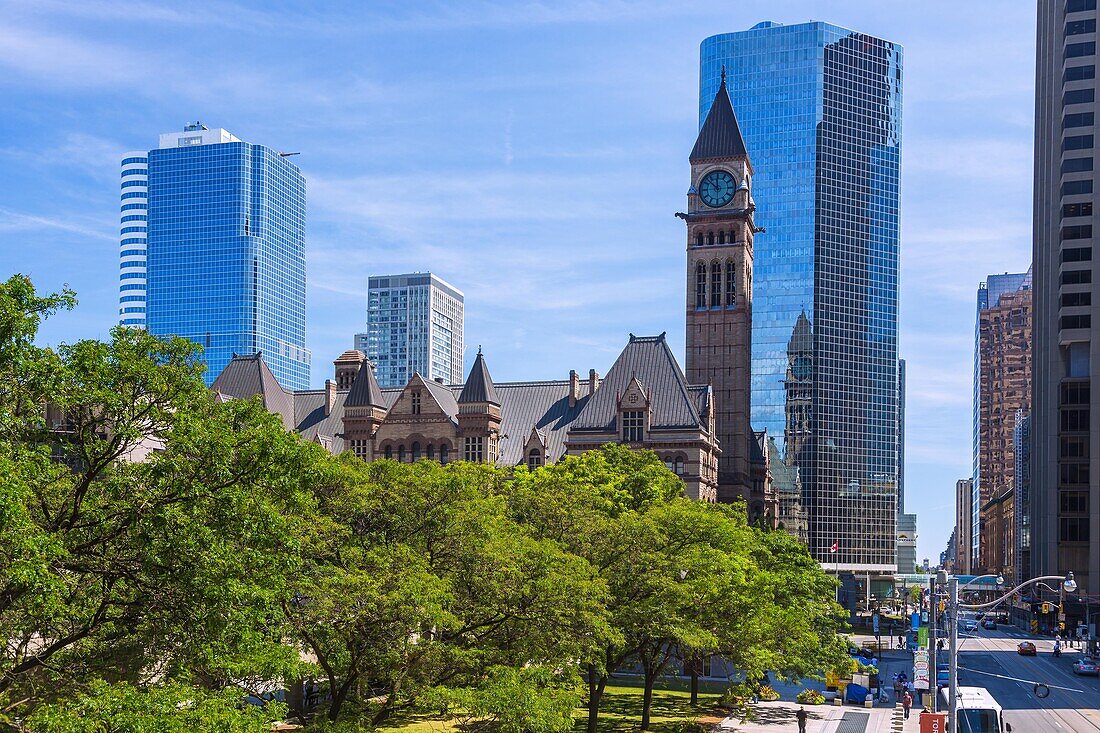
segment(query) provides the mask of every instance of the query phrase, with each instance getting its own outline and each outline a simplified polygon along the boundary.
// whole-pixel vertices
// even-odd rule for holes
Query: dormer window
[[[622,433],[622,441],[628,443],[639,443],[643,441],[644,425],[644,412],[640,410],[626,410],[621,413]]]
[[[527,463],[528,467],[532,471],[542,466],[543,462],[541,449],[533,448],[528,452],[528,459]]]

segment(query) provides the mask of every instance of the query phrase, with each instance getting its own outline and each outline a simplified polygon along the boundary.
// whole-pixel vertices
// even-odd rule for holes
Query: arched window
[[[700,261],[696,268],[696,295],[695,304],[697,309],[701,309],[706,307],[706,294],[707,280],[706,265]]]
[[[736,303],[736,274],[735,265],[732,260],[727,260],[725,264],[726,289],[725,300],[726,307],[734,307]]]
[[[392,459],[393,455],[392,447],[388,445],[384,448],[384,459]]]
[[[704,246],[704,235],[701,233],[697,233],[696,237],[695,242],[697,246]]]
[[[715,237],[713,232],[707,234],[707,244],[710,245],[714,245],[715,243]]]
[[[683,476],[685,472],[685,460],[681,457],[677,457],[674,462],[673,470],[675,474],[679,476]]]
[[[448,445],[444,443],[440,445],[439,452],[439,457],[441,465],[447,465],[449,458],[449,449]]]
[[[435,450],[434,445],[428,444],[426,448],[426,456],[428,460],[435,460]]]
[[[726,232],[724,231],[720,231],[718,237],[718,243],[721,244],[725,244],[726,242]]]
[[[670,471],[674,471],[674,463],[672,457],[665,457],[664,461],[667,469]]]
[[[412,445],[412,461],[415,462],[421,459],[421,446],[419,442],[414,442]]]
[[[711,266],[710,299],[710,307],[717,307],[721,306],[722,285],[722,270],[719,261],[714,261]]]
[[[542,453],[540,449],[536,448],[532,448],[528,454],[528,467],[530,470],[534,470],[542,466]]]
[[[400,445],[398,448],[398,462],[406,462],[406,450],[404,445]]]

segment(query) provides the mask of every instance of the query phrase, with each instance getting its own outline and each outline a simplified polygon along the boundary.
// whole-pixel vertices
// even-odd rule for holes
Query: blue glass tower
[[[310,354],[305,347],[305,273],[304,230],[305,180],[298,168],[273,149],[241,141],[223,130],[209,130],[197,123],[178,133],[162,135],[160,148],[148,152],[147,329],[155,335],[181,335],[203,346],[207,381],[210,385],[234,354],[261,353],[281,385],[288,389],[307,389],[310,381]]]
[[[752,427],[780,438],[785,462],[800,469],[812,556],[833,569],[890,572],[895,569],[899,426],[897,336],[897,285],[899,242],[899,169],[901,130],[902,49],[897,44],[821,22],[787,25],[764,22],[746,31],[711,36],[701,43],[700,88],[700,125],[718,88],[723,66],[728,71],[728,90],[754,165],[755,221],[767,231],[756,238],[752,344]]]

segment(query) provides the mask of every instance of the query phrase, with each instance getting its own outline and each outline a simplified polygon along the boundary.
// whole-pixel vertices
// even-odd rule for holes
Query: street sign
[[[927,648],[919,648],[914,651],[914,670],[913,681],[915,689],[925,690],[929,690],[929,671],[928,652]]]
[[[919,613],[913,613],[911,617],[911,628],[915,631],[920,628],[921,616]]]
[[[920,733],[944,733],[946,721],[946,713],[941,713],[921,712],[919,721],[920,725]]]
[[[921,627],[918,631],[918,636],[917,640],[918,646],[927,647],[928,643],[928,639],[929,631],[928,627]]]
[[[876,611],[872,616],[873,624],[873,631],[876,636],[880,633],[880,626],[879,628],[880,619],[879,615]]]

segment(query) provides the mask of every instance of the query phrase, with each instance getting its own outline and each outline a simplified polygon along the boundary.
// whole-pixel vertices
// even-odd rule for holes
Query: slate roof
[[[349,406],[359,407],[372,406],[382,406],[382,393],[374,374],[373,366],[369,360],[364,360],[361,365],[349,391],[345,404]]]
[[[811,325],[806,315],[804,309],[796,321],[788,346],[788,353],[808,352],[813,350],[812,333]]]
[[[499,405],[501,404],[480,348],[458,399],[458,403],[483,403],[487,402]]]
[[[455,394],[461,387],[449,387],[434,381],[425,379],[424,383],[427,388],[441,408],[457,426],[458,405],[455,398]],[[398,388],[395,392],[393,399],[386,408],[391,407],[402,390]],[[496,392],[491,392],[493,401],[496,401]],[[490,387],[493,385],[490,380]]]
[[[659,336],[639,337],[631,334],[629,342],[607,374],[597,392],[586,404],[571,426],[574,431],[611,432],[616,430],[619,397],[624,393],[630,381],[635,377],[645,384],[651,401],[650,429],[660,429],[708,427],[700,414],[707,404],[709,387],[688,385],[663,333]]]
[[[723,158],[741,156],[749,156],[727,90],[723,71],[722,82],[716,94],[689,158],[691,162],[715,158]]]
[[[538,431],[546,444],[547,462],[557,461],[565,452],[564,444],[567,431],[588,402],[588,381],[582,382],[580,386],[582,394],[573,407],[569,406],[569,380],[504,383],[496,386],[501,399],[501,427],[502,437],[499,444],[502,464],[513,465],[524,462],[524,450],[533,426]]]
[[[305,440],[316,441],[321,436],[331,440],[331,449],[334,454],[340,454],[345,448],[343,437],[343,425],[344,407],[349,391],[337,391],[335,403],[329,415],[324,414],[326,396],[324,389],[294,392],[294,402],[296,429]]]
[[[253,355],[241,356],[235,355],[214,381],[211,389],[222,396],[237,399],[248,399],[256,395],[262,396],[264,406],[268,411],[280,415],[287,430],[296,427],[294,401],[294,394],[282,388],[262,357],[261,351]]]

